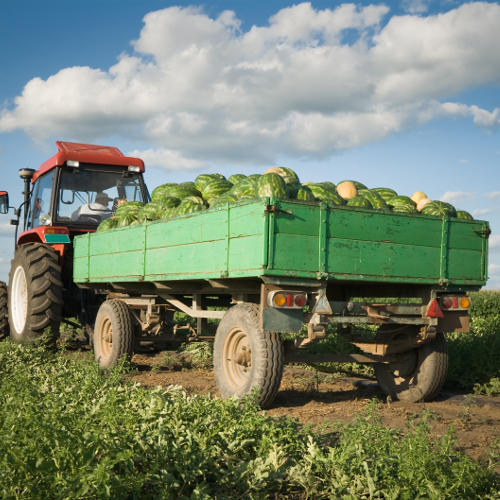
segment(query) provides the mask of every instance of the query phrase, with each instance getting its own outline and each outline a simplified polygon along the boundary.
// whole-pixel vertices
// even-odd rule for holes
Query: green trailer
[[[324,204],[263,198],[234,204],[182,216],[77,236],[74,240],[73,279],[79,287],[92,289],[107,296],[97,314],[93,336],[96,359],[102,367],[112,366],[122,355],[131,356],[136,337],[165,335],[173,310],[180,310],[197,319],[194,338],[204,337],[207,318],[220,320],[215,336],[214,367],[218,389],[223,396],[244,395],[257,388],[262,406],[270,405],[278,389],[285,360],[306,359],[303,348],[325,337],[328,323],[338,323],[340,333],[359,349],[357,354],[320,356],[316,360],[352,360],[374,364],[376,376],[383,390],[392,397],[412,401],[431,400],[439,391],[446,377],[447,359],[445,331],[467,331],[469,299],[466,292],[477,290],[487,282],[488,222],[333,206]],[[353,334],[353,328],[361,324],[379,325],[374,338]],[[294,341],[286,343],[286,357],[282,337],[285,332],[298,334]]]

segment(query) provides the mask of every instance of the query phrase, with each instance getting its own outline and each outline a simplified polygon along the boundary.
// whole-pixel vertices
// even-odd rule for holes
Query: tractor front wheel
[[[0,339],[1,339],[7,336],[9,332],[8,321],[8,292],[6,284],[4,282],[0,282]]]
[[[58,263],[58,256],[52,247],[39,243],[27,243],[17,248],[12,261],[9,278],[8,299],[8,312],[11,338],[18,343],[29,343],[41,338],[49,344],[54,343],[58,336],[63,304],[63,285],[61,279],[61,269]]]

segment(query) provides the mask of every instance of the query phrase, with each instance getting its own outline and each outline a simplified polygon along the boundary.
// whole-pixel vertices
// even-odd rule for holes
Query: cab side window
[[[51,224],[51,205],[52,189],[54,170],[53,170],[38,179],[35,183],[32,193],[30,211],[30,215],[28,225],[28,229],[44,225]]]

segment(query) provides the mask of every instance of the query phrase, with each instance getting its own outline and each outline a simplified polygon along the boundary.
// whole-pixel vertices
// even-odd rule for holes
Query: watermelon
[[[362,183],[357,181],[351,180],[345,180],[340,182],[336,185],[343,183],[341,182],[352,182],[356,188],[358,190],[363,189],[367,189],[367,187]]]
[[[259,178],[257,185],[257,197],[265,197],[267,196],[282,199],[287,198],[287,191],[286,184],[282,176],[276,173],[266,173]]]
[[[324,182],[315,183],[315,185],[321,186],[330,191],[334,193],[337,193],[335,184],[329,181],[322,181]]]
[[[156,202],[163,208],[161,209],[172,208],[173,208],[179,205],[181,201],[180,199],[173,197],[165,196],[167,197],[162,198]]]
[[[204,210],[204,204],[198,202],[188,198],[182,201],[180,205],[173,210],[172,215],[182,215]]]
[[[247,175],[247,179],[250,179],[257,180],[263,175],[259,174],[252,174],[248,176]]]
[[[206,185],[216,178],[211,174],[201,174],[196,177],[196,178],[194,182],[195,187],[198,191],[202,192]]]
[[[133,201],[129,202],[125,202],[119,205],[116,210],[115,212],[115,216],[120,218],[126,214],[131,213],[136,215],[143,206],[144,204],[140,202],[136,202]]]
[[[99,225],[96,230],[98,232],[111,229],[115,227],[117,227],[118,222],[119,222],[117,218],[115,217],[111,217],[102,221]]]
[[[229,182],[234,185],[238,184],[238,183],[247,178],[244,174],[232,174],[228,179]]]
[[[384,200],[386,202],[391,198],[395,196],[397,196],[397,192],[392,189],[388,188],[372,188],[371,191],[374,191],[378,193]]]
[[[295,198],[298,190],[301,186],[300,181],[296,173],[292,169],[285,167],[274,167],[267,170],[264,174],[273,173],[277,174],[281,176],[285,182],[286,186],[287,194],[289,198]]]
[[[203,199],[209,204],[211,200],[216,198],[220,196],[232,188],[232,184],[228,181],[224,179],[219,179],[214,179],[205,186],[202,192]]]
[[[467,220],[473,220],[473,219],[472,215],[468,212],[463,210],[457,210],[456,212],[456,216],[458,219]]]
[[[134,225],[139,223],[138,217],[138,213],[128,212],[117,218],[118,219],[117,226],[121,227],[124,226]]]
[[[315,199],[322,201],[330,205],[338,206],[346,203],[336,192],[333,192],[321,185],[315,184],[308,184],[307,186],[312,193]]]
[[[213,208],[222,206],[233,203],[237,201],[239,201],[235,195],[230,191],[228,191],[220,196],[220,197],[213,199],[210,204],[210,208]]]
[[[157,201],[165,196],[167,191],[174,186],[178,186],[177,185],[176,183],[167,183],[159,186],[154,189],[151,195],[151,201]]]
[[[164,192],[162,197],[172,197],[177,198],[181,200],[188,196],[200,196],[200,192],[195,188],[194,183],[185,183],[172,186]]]
[[[223,174],[217,173],[212,173],[214,174],[210,174],[215,178],[213,179],[223,180],[227,180],[225,176]]]
[[[347,201],[347,206],[352,207],[366,208],[370,209],[373,208],[369,200],[366,198],[362,196],[357,196],[353,198],[352,198]]]
[[[242,200],[253,199],[257,197],[257,189],[258,179],[250,176],[240,182],[231,188],[230,193],[238,200]]]
[[[381,196],[375,191],[370,190],[366,189],[362,189],[358,191],[358,195],[363,197],[368,200],[374,209],[381,210],[388,210],[389,208],[387,204]]]
[[[451,204],[436,200],[425,205],[422,210],[421,213],[425,215],[431,215],[441,217],[447,216],[452,217],[456,217],[456,210]]]
[[[396,212],[409,213],[417,213],[416,206],[415,202],[407,196],[394,196],[387,200],[387,204],[392,210]]]
[[[297,200],[308,201],[314,201],[314,196],[308,186],[300,186],[297,192],[296,197]]]
[[[336,189],[337,192],[343,199],[348,200],[354,198],[358,195],[356,186],[355,185],[352,181],[342,181],[341,183],[337,184]]]
[[[162,218],[163,208],[159,202],[150,202],[142,207],[138,212],[137,216],[138,222],[142,222],[150,220],[156,220]]]

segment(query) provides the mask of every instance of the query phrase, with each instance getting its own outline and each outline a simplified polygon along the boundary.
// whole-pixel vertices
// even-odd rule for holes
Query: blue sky
[[[221,1],[206,3],[126,0],[46,1],[0,0],[0,157],[1,189],[8,190],[13,204],[20,204],[22,185],[16,174],[20,167],[37,167],[56,151],[55,139],[114,145],[127,153],[143,157],[147,167],[146,179],[151,189],[162,182],[191,180],[202,171],[218,171],[225,174],[259,172],[280,163],[295,169],[303,181],[357,179],[371,187],[385,186],[407,195],[421,189],[433,199],[444,199],[491,222],[489,288],[500,287],[500,3],[419,0],[345,3],[320,1],[310,3]],[[11,216],[0,216],[0,279],[6,280],[13,248],[13,229],[7,224]]]

